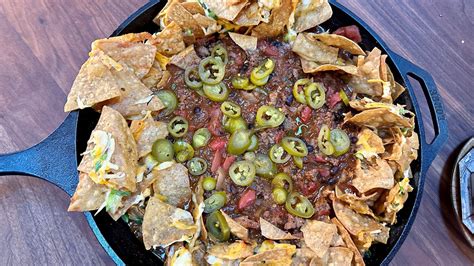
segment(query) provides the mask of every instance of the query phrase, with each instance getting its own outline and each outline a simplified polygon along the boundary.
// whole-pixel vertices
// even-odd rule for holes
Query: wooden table
[[[474,134],[473,82],[474,42],[474,2],[467,0],[396,0],[370,1],[340,0],[376,30],[392,49],[429,71],[436,81],[444,102],[451,136],[428,172],[423,200],[414,225],[409,236],[392,262],[396,265],[473,264],[474,252],[464,241],[457,229],[449,199],[449,188],[452,163],[461,144]],[[1,0],[0,5],[0,113],[0,154],[23,149],[38,142],[54,130],[66,116],[62,111],[66,96],[77,72],[86,58],[92,41],[109,35],[128,15],[146,2],[145,0],[108,1],[104,0]],[[67,194],[47,182],[31,177],[9,176],[0,178],[0,211],[2,219],[0,230],[0,264],[108,264],[112,263],[100,246],[89,228],[83,214],[66,212],[69,201]]]

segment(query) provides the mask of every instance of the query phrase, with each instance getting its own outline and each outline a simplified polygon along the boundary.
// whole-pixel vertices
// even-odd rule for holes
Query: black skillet
[[[362,48],[369,50],[376,46],[389,55],[388,63],[394,73],[396,81],[409,88],[397,101],[416,113],[416,130],[420,137],[420,156],[412,164],[414,192],[410,194],[408,200],[403,209],[398,215],[398,223],[391,227],[389,242],[385,245],[375,244],[365,258],[368,265],[388,264],[399,249],[408,234],[420,204],[426,172],[448,136],[448,129],[441,99],[434,82],[430,74],[393,52],[367,24],[335,0],[331,1],[334,13],[332,19],[321,26],[326,29],[334,30],[341,26],[359,25],[363,39]],[[0,155],[0,175],[9,175],[20,174],[38,177],[53,183],[70,195],[74,192],[78,181],[77,166],[81,158],[79,154],[85,150],[87,141],[99,117],[94,111],[87,109],[70,113],[60,127],[40,143],[26,150],[10,154]],[[162,264],[161,260],[150,252],[145,250],[144,246],[132,233],[127,225],[121,220],[114,222],[104,211],[94,217],[88,211],[85,215],[91,228],[102,246],[116,264]],[[148,3],[134,13],[113,32],[112,36],[141,31],[155,32],[160,29],[151,21],[163,7],[166,1],[153,0]],[[412,86],[409,82],[408,77],[412,77],[420,83],[432,114],[436,136],[430,144],[426,142],[421,113]]]

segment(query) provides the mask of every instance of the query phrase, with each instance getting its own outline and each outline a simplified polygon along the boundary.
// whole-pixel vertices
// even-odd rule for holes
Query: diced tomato
[[[250,189],[249,189],[243,193],[240,198],[238,202],[238,209],[242,210],[248,207],[254,203],[256,199],[256,193],[254,190]]]
[[[282,139],[284,137],[285,133],[284,131],[279,131],[275,134],[274,141],[275,139],[275,143],[279,143]]]
[[[325,167],[320,167],[322,168],[318,168],[318,170],[319,174],[323,177],[328,177],[330,175],[330,171],[329,169]]]
[[[301,188],[303,189],[302,191],[305,196],[309,196],[313,194],[318,188],[318,187],[317,183],[313,182],[310,182]]]
[[[349,26],[341,27],[334,31],[333,34],[337,34],[348,38],[352,40],[357,43],[361,42],[362,40],[359,29],[356,25],[353,25]]]
[[[223,131],[222,132],[221,117],[222,114],[219,108],[216,108],[210,112],[210,119],[208,128],[209,130],[214,136],[218,136],[222,135]]]
[[[304,123],[310,122],[309,121],[312,115],[312,110],[309,106],[305,106],[303,110],[301,112],[301,121]]]
[[[333,94],[328,97],[328,105],[331,109],[332,108],[338,103],[341,101],[340,94],[337,92]]]
[[[330,215],[330,210],[328,209],[322,209],[320,210],[319,210],[317,214],[319,215],[317,216],[323,216]]]
[[[309,159],[315,162],[322,163],[327,163],[327,160],[321,155],[311,155],[311,157]]]
[[[221,137],[219,138],[215,138],[209,143],[209,147],[213,150],[215,151],[218,150],[223,150],[225,147],[227,143],[227,139],[225,137]]]
[[[215,151],[214,156],[211,167],[211,172],[214,173],[216,172],[221,165],[222,163],[222,157],[223,149],[218,149],[220,150],[216,150],[216,153]]]
[[[259,47],[261,45],[263,52],[266,56],[272,56],[274,57],[279,55],[279,53],[278,48],[274,46],[270,43],[267,41],[263,41],[259,43]]]
[[[231,155],[227,155],[226,159],[225,159],[223,164],[222,166],[225,171],[229,171],[228,170],[232,164],[236,159],[236,156]]]

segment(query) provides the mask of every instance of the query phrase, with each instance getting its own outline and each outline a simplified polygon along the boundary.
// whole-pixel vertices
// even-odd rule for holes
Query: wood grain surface
[[[462,144],[474,133],[474,67],[474,0],[381,0],[377,1],[361,0],[338,0],[367,22],[386,42],[395,51],[431,73],[437,84],[444,102],[450,131],[447,143],[433,163],[427,175],[422,203],[413,227],[405,243],[392,262],[395,265],[472,265],[474,261],[474,252],[465,242],[456,227],[449,198],[449,187],[453,161]],[[62,106],[76,74],[87,55],[92,40],[107,36],[130,14],[147,1],[144,0],[0,0],[0,153],[8,153],[26,148],[38,142],[54,130],[65,117]],[[58,188],[44,181],[32,177],[16,176],[0,177],[0,265],[65,264],[113,264],[100,246],[89,228],[83,214],[66,212],[69,197]]]

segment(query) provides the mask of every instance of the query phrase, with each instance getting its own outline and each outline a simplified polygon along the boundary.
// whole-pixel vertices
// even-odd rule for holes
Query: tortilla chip
[[[191,253],[187,248],[183,247],[181,243],[177,243],[172,245],[169,249],[169,251],[166,256],[167,256],[167,260],[166,265],[177,265],[175,266],[182,265],[195,265],[193,259],[193,257]],[[175,248],[175,245],[179,247]],[[181,245],[181,246],[178,246],[178,244]]]
[[[347,38],[343,36],[335,34],[324,33],[320,34],[315,34],[307,33],[310,37],[320,41],[329,46],[331,46],[339,48],[347,51],[354,55],[365,55],[365,53],[361,47],[356,43],[350,39]],[[386,59],[386,54],[385,57]]]
[[[313,250],[318,257],[322,258],[327,251],[331,243],[334,236],[337,232],[337,227],[333,224],[331,224],[315,220],[306,220],[306,222],[301,229],[301,231],[303,234],[305,243],[309,248]]]
[[[398,164],[400,172],[404,172],[408,170],[412,161],[417,159],[418,155],[419,144],[419,140],[418,136],[416,132],[412,132],[412,134],[410,137],[406,137],[404,142],[401,146],[401,155],[399,160],[396,160],[397,165]]]
[[[92,43],[92,51],[100,50],[117,62],[128,66],[139,79],[143,78],[149,71],[153,64],[156,51],[156,47],[152,45],[140,42],[129,42],[123,41],[119,36],[106,39],[101,39],[97,40]]]
[[[233,0],[202,0],[202,3],[210,10],[219,18],[225,19],[229,21],[233,21],[244,7],[248,4],[248,0],[237,1]]]
[[[221,28],[220,24],[219,26],[217,22],[217,21],[204,15],[200,14],[194,14],[193,17],[199,25],[203,31],[205,36],[218,32]]]
[[[274,249],[265,251],[248,257],[239,264],[241,266],[251,266],[264,265],[262,264],[269,265],[290,265],[292,256],[296,252],[296,248],[292,249]]]
[[[388,56],[389,55],[383,54],[380,58],[380,78],[385,82],[390,82],[389,80],[387,67],[386,60]],[[392,82],[391,85],[393,85]]]
[[[220,210],[220,211],[224,217],[229,227],[232,234],[241,239],[249,243],[248,232],[249,234],[248,229],[238,223],[225,213],[224,211]]]
[[[378,156],[378,154],[381,154],[385,152],[385,148],[384,148],[382,140],[376,133],[371,130],[367,128],[363,128],[358,135],[358,140],[356,144],[357,153],[362,155],[367,159],[371,159]]]
[[[136,75],[134,75],[132,71],[126,67],[120,71],[113,71],[121,91],[121,97],[117,99],[107,101],[105,104],[113,108],[122,114],[125,118],[130,119],[133,117],[139,116],[143,117],[147,111],[159,111],[164,107],[163,103],[159,99],[159,98],[153,95],[151,90],[146,87]]]
[[[323,43],[313,39],[309,37],[308,33],[299,33],[296,38],[294,42],[292,47],[292,51],[299,55],[302,58],[306,60],[316,62],[322,64],[336,64],[338,57],[338,48],[328,46]]]
[[[154,192],[166,197],[167,203],[179,207],[185,206],[183,205],[190,200],[192,193],[190,187],[190,183],[188,175],[188,171],[186,167],[181,164],[177,163],[173,163],[171,167],[165,169],[159,170],[154,169],[152,172],[153,175],[157,175],[157,179],[153,185]]]
[[[187,241],[191,239],[196,230],[192,215],[188,212],[163,202],[159,199],[155,197],[151,197],[148,202],[146,208],[142,226],[143,238],[143,242],[147,250],[157,247],[166,247],[176,242]]]
[[[185,43],[191,43],[195,41],[195,39],[200,38],[204,36],[204,32],[202,30],[200,26],[197,22],[193,17],[193,15],[184,8],[181,3],[173,2],[169,7],[166,12],[166,19],[167,23],[174,22],[179,25],[182,30],[183,36]]]
[[[81,162],[78,167],[78,170],[85,173],[89,173],[93,172],[95,167],[93,158],[91,153],[87,151],[91,151],[95,145],[92,141],[93,139],[94,131],[100,130],[110,134],[115,142],[114,152],[111,157],[110,162],[118,167],[117,169],[109,169],[108,172],[118,175],[124,174],[122,178],[115,178],[107,179],[107,186],[119,190],[125,189],[133,192],[136,188],[136,173],[138,157],[137,148],[131,132],[126,121],[121,114],[111,108],[104,106],[101,115],[88,143],[86,154],[83,157]]]
[[[381,55],[381,50],[376,47],[366,56],[363,63],[359,68],[359,70],[360,74],[368,79],[372,79],[376,80],[381,79],[380,72],[380,65],[381,59],[382,53]]]
[[[333,13],[330,5],[327,0],[319,0],[315,1],[300,1],[296,8],[294,18],[295,16],[295,21],[293,27],[296,32],[301,32],[314,27],[321,24],[326,21],[330,19]]]
[[[244,50],[247,51],[253,51],[257,49],[257,43],[258,39],[256,37],[252,36],[245,35],[231,32],[229,32],[229,35],[232,40],[240,47]]]
[[[201,59],[200,58],[196,53],[192,44],[178,54],[173,56],[171,59],[170,64],[176,65],[177,66],[184,70],[192,66],[197,65],[198,65]]]
[[[253,246],[246,243],[238,240],[230,244],[222,243],[215,244],[211,246],[208,250],[208,254],[215,257],[226,260],[237,260],[246,258],[253,255]]]
[[[413,187],[409,183],[410,179],[406,177],[399,182],[389,191],[384,203],[383,203],[379,212],[380,213],[384,212],[383,220],[391,224],[396,224],[396,215],[404,206],[404,204],[408,198],[409,192],[413,191]]]
[[[149,39],[147,43],[153,45],[157,48],[157,52],[158,52],[166,56],[171,56],[176,54],[185,49],[185,44],[183,40],[181,27],[173,21],[167,25],[161,32],[155,34]]]
[[[64,107],[64,111],[67,112],[78,109],[83,109],[87,107],[91,107],[107,100],[119,97],[121,93],[119,85],[116,83],[115,78],[111,70],[114,67],[106,62],[114,60],[100,51],[92,54],[88,60],[83,64],[72,86],[67,98],[67,101]]]
[[[330,247],[328,251],[328,265],[341,266],[351,266],[351,264],[353,257],[353,253],[349,248],[341,247]]]
[[[71,198],[70,204],[67,211],[82,211],[80,212],[95,210],[99,209],[104,201],[108,190],[109,190],[106,186],[97,184],[85,173],[79,173],[79,181],[76,190],[74,194]]]
[[[184,2],[180,4],[187,10],[187,11],[193,15],[198,14],[205,15],[205,12],[201,5],[197,1],[195,2]]]
[[[196,185],[195,190],[192,196],[193,207],[192,208],[192,213],[197,229],[197,230],[189,244],[190,249],[194,249],[194,247],[198,245],[199,241],[198,238],[200,238],[204,241],[207,241],[207,232],[202,215],[204,211],[204,207],[205,207],[203,194],[204,190],[202,186],[203,181],[203,177],[201,177]]]
[[[344,65],[328,64],[324,64],[322,65],[317,63],[313,61],[309,61],[303,58],[300,58],[302,67],[305,74],[306,73],[313,73],[329,71],[342,71],[349,74],[353,75],[357,75],[357,67],[356,67],[352,65]]]
[[[369,247],[372,240],[382,243],[386,244],[389,236],[389,230],[391,229],[384,226],[368,216],[362,215],[357,213],[353,210],[349,208],[338,200],[333,200],[333,209],[335,213],[337,218],[350,234],[361,240],[369,240]]]
[[[313,265],[315,264],[311,264],[311,262],[313,258],[317,258],[316,254],[309,248],[307,247],[303,247],[296,249],[296,253],[292,259],[291,265],[294,266],[300,266]],[[318,265],[325,265],[322,263]],[[317,265],[319,264],[314,263]]]
[[[345,121],[359,126],[365,126],[373,128],[389,128],[393,127],[412,128],[412,122],[407,118],[401,115],[394,113],[390,110],[386,108],[377,108],[373,109],[369,109],[357,114]]]
[[[268,239],[275,240],[287,240],[298,239],[300,238],[296,237],[289,233],[282,230],[264,219],[260,217],[260,227],[262,236],[263,236]]]
[[[144,119],[140,120],[136,120],[132,121],[130,128],[136,142],[138,151],[139,158],[143,157],[151,152],[153,143],[158,139],[166,138],[167,134],[168,136],[167,124],[159,121],[155,121],[151,116],[152,115],[147,115]]]
[[[388,163],[384,160],[379,158],[375,158],[375,163],[371,163],[367,161],[363,160],[356,160],[356,164],[354,174],[354,179],[352,180],[352,184],[360,193],[364,193],[372,189],[376,188],[380,188],[389,189],[393,187],[394,183],[394,175]]]
[[[350,208],[361,214],[368,215],[375,219],[377,219],[377,218],[366,202],[362,200],[356,199],[356,195],[352,194],[344,193],[340,190],[338,186],[335,187],[335,192],[336,198],[344,202],[349,205]]]
[[[254,2],[244,8],[239,14],[233,21],[236,25],[249,27],[250,26],[255,26],[259,24],[261,22],[262,18],[261,19],[259,4],[256,2]]]
[[[347,248],[348,248],[352,251],[354,255],[353,260],[355,266],[362,266],[366,265],[361,254],[354,243],[350,235],[338,219],[334,217],[334,218],[331,219],[331,222],[335,224],[337,227],[339,235],[341,235],[342,238],[345,243]]]
[[[155,66],[156,62],[155,60],[155,63],[150,70],[141,80],[144,85],[148,88],[151,89],[155,87],[162,78],[163,76],[163,71],[159,65],[157,66]]]
[[[254,28],[251,35],[258,38],[273,37],[280,35],[285,31],[285,27],[288,23],[288,19],[292,11],[292,5],[291,0],[281,0],[280,5],[271,11],[270,21],[267,23],[261,23]]]

